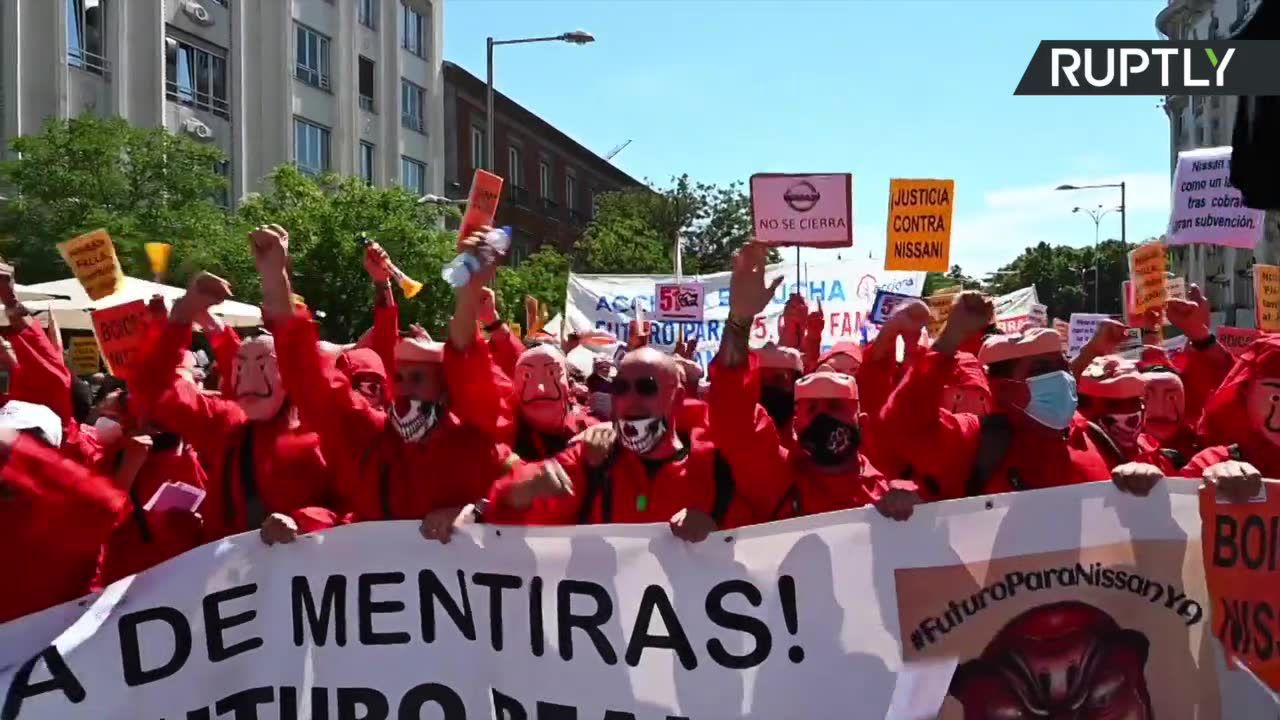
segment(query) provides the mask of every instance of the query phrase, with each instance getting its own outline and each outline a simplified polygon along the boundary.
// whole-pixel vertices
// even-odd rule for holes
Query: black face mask
[[[775,426],[781,428],[788,424],[794,416],[795,408],[794,389],[770,385],[766,385],[761,388],[760,403],[774,422]]]
[[[817,465],[830,467],[843,464],[856,454],[860,445],[860,428],[838,420],[826,414],[817,415],[800,435],[798,439],[801,445]]]

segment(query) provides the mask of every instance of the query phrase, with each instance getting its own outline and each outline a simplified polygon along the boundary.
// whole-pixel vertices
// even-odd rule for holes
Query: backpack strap
[[[1097,446],[1110,453],[1117,463],[1124,462],[1125,457],[1119,448],[1115,443],[1106,433],[1102,428],[1092,421],[1086,422],[1086,431]]]
[[[378,445],[377,440],[368,446],[363,453],[358,466],[362,473],[371,461],[378,462],[378,484],[379,506],[384,520],[392,519],[391,496],[391,469],[390,464],[375,456]]]
[[[1158,451],[1176,468],[1181,470],[1188,462],[1182,453],[1175,449],[1169,448],[1162,448]]]
[[[608,524],[612,519],[612,501],[613,491],[610,472],[616,458],[617,451],[616,446],[599,466],[586,468],[587,487],[582,502],[579,508],[577,525],[591,525],[591,517],[597,498],[603,495],[601,513],[601,523]]]
[[[929,492],[935,497],[939,497],[942,495],[940,486],[936,478],[931,475],[926,474],[921,477],[920,481]],[[909,463],[903,467],[900,474],[902,480],[912,480],[915,473],[914,466]]]
[[[711,515],[718,528],[723,528],[723,523],[735,494],[736,488],[731,465],[724,458],[719,450],[714,450],[714,472],[715,492],[712,511]]]
[[[1013,437],[1007,416],[1002,415],[989,415],[981,418],[978,451],[972,473],[966,485],[966,496],[972,497],[984,494],[986,487],[992,476],[1003,462],[1008,452]]]
[[[1246,462],[1240,445],[1237,443],[1227,447],[1228,455],[1229,459],[1239,462]]]
[[[138,527],[141,539],[145,543],[149,544],[153,542],[153,536],[146,515],[144,507],[137,494],[136,487],[130,486],[128,493],[131,506],[132,519]]]
[[[801,515],[801,503],[798,485],[793,483],[779,500],[772,513],[769,517],[769,521],[775,521],[781,519],[783,511],[789,506],[791,507],[796,516]]]

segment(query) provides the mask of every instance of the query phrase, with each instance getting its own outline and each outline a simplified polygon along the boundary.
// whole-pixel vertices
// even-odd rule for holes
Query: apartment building
[[[333,171],[361,177],[378,186],[400,184],[420,193],[444,193],[444,139],[441,64],[443,0],[5,0],[0,3],[0,143],[37,130],[47,117],[72,117],[87,113],[121,116],[138,126],[162,127],[220,147],[228,159],[219,170],[230,179],[226,204],[260,189],[266,176],[278,165],[292,161],[307,172]]]
[[[1173,272],[1187,277],[1205,290],[1214,310],[1215,323],[1243,327],[1255,326],[1252,272],[1254,262],[1273,264],[1280,262],[1280,213],[1270,212],[1268,216],[1266,237],[1254,251],[1214,246],[1191,246],[1172,249]],[[1171,175],[1179,151],[1201,147],[1231,145],[1236,111],[1236,97],[1173,95],[1166,98],[1163,107],[1170,120],[1170,161]],[[1210,40],[1232,36],[1242,28],[1259,5],[1261,0],[1170,0],[1156,17],[1156,29],[1167,38],[1181,40]]]

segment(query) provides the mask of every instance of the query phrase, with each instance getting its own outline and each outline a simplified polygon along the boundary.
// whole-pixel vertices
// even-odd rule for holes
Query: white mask
[[[653,450],[666,434],[667,428],[665,420],[661,418],[646,418],[635,420],[616,420],[618,436],[623,446],[638,454],[643,455]]]
[[[122,438],[123,434],[123,428],[120,423],[111,418],[103,416],[96,419],[94,426],[97,438],[103,445],[112,445]]]
[[[1143,428],[1145,412],[1141,410],[1133,413],[1104,415],[1099,419],[1099,423],[1111,439],[1115,442],[1118,447],[1125,449],[1131,449],[1137,446],[1139,435]]]
[[[417,399],[408,399],[408,409],[402,414],[399,408],[400,402],[395,403],[390,410],[391,419],[393,424],[403,440],[407,443],[416,442],[424,438],[437,422],[438,413],[436,404],[427,404]]]

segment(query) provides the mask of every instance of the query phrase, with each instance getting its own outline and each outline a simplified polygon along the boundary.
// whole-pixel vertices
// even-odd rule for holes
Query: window
[[[104,76],[110,68],[106,59],[105,38],[105,2],[101,0],[67,0],[67,15],[68,65]]]
[[[572,175],[566,175],[565,192],[565,204],[570,210],[574,210],[576,207],[575,197],[576,193],[576,178]]]
[[[425,132],[424,118],[425,94],[424,89],[402,78],[402,95],[401,99],[402,111],[402,127],[419,132]]]
[[[330,89],[330,38],[300,24],[296,24],[296,58],[295,77],[305,83],[326,90]]]
[[[166,40],[166,97],[170,100],[213,113],[225,119],[230,119],[227,76],[227,63],[224,50],[201,47],[171,34]]]
[[[372,30],[377,30],[377,0],[358,0],[358,19],[360,24]]]
[[[375,62],[360,55],[358,73],[358,87],[359,105],[361,109],[371,113],[375,112]]]
[[[360,141],[359,170],[360,176],[368,185],[374,185],[374,146],[368,142]]]
[[[213,200],[218,205],[225,208],[229,208],[231,194],[230,186],[231,178],[230,165],[229,161],[224,160],[215,163],[213,168],[215,173],[223,179],[224,183],[215,192]]]
[[[324,127],[299,118],[294,118],[295,163],[302,171],[308,174],[318,174],[329,170],[330,164],[330,131]]]
[[[484,161],[486,149],[486,144],[485,131],[479,127],[473,126],[471,133],[471,163],[473,169],[478,169],[486,167]]]
[[[552,199],[552,176],[550,163],[544,160],[539,162],[539,185],[540,197],[546,200]]]
[[[511,185],[517,187],[524,187],[522,169],[522,156],[520,148],[514,145],[508,146],[508,167],[507,182]]]
[[[426,165],[418,161],[402,156],[402,186],[410,191],[420,195],[425,193],[425,183]]]
[[[402,4],[402,47],[418,57],[426,58],[426,43],[425,20],[421,14],[407,6]]]

